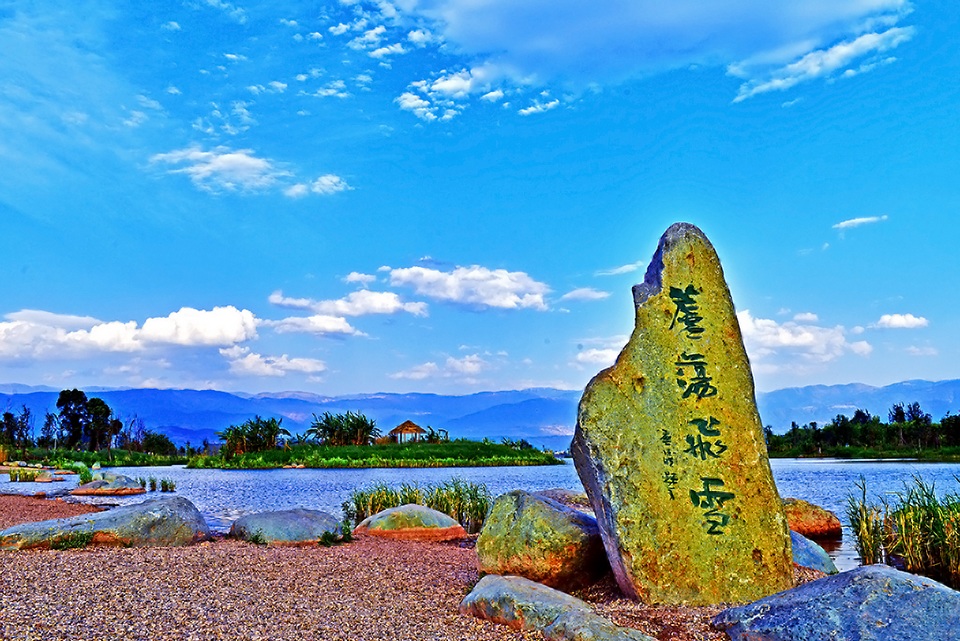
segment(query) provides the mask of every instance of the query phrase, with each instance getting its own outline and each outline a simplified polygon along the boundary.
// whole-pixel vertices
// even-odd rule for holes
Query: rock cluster
[[[443,541],[464,538],[466,533],[463,527],[451,517],[441,512],[417,504],[408,504],[402,506],[386,509],[361,521],[354,530],[354,534],[365,534],[394,539],[429,541]]]
[[[549,498],[516,490],[496,498],[477,540],[479,570],[484,573],[516,575],[567,591],[593,583],[610,569],[595,518],[565,506]]]
[[[582,641],[653,641],[650,637],[638,631],[618,626],[599,616],[584,602],[567,594],[521,577],[488,575],[481,579],[475,587],[460,604],[460,612],[490,621],[505,624],[516,629],[540,631],[547,640]]]
[[[788,525],[791,530],[811,539],[840,539],[842,535],[841,523],[836,514],[821,507],[800,499],[786,498],[783,502]]]
[[[66,518],[22,524],[0,531],[0,550],[18,550],[38,548],[81,547],[92,544],[132,547],[175,546],[189,545],[210,538],[210,531],[201,514],[191,502],[181,496],[172,498],[151,499],[138,504],[123,506],[107,511],[87,514]]]
[[[297,509],[265,512],[244,516],[233,523],[230,530],[230,536],[248,541],[254,540],[261,543],[281,545],[298,545],[315,544],[320,536],[325,532],[339,533],[340,522],[331,515],[322,511],[299,508]]]
[[[870,565],[805,584],[794,589],[762,599],[753,603],[723,611],[713,621],[713,625],[727,633],[733,641],[823,641],[837,639],[855,639],[862,641],[908,640],[913,641],[960,641],[960,593],[929,579],[904,573],[884,565]]]
[[[105,472],[96,475],[93,480],[72,490],[69,494],[81,496],[116,496],[142,494],[146,492],[145,488],[141,486],[139,482],[127,476]]]

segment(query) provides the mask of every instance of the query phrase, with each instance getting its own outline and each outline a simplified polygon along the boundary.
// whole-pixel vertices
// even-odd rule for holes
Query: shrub
[[[459,522],[467,532],[474,533],[480,530],[492,503],[492,496],[485,485],[468,482],[457,477],[438,485],[401,484],[397,489],[380,482],[367,490],[355,490],[342,505],[346,519],[354,524],[358,524],[362,520],[385,509],[411,503],[423,505],[447,514]]]
[[[856,486],[862,491],[859,498],[849,497],[847,515],[857,539],[857,549],[865,564],[885,561],[901,565],[908,571],[938,579],[954,587],[960,587],[960,495],[951,494],[938,498],[933,484],[926,484],[920,477],[914,476],[912,485],[904,483],[904,492],[897,494],[897,502],[892,507],[885,502],[880,506],[868,504],[864,479]]]

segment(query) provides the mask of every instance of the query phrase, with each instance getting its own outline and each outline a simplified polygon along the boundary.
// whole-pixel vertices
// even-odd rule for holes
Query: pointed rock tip
[[[645,273],[643,282],[635,285],[632,290],[635,304],[637,308],[651,296],[659,293],[662,287],[663,254],[677,244],[691,237],[704,243],[712,249],[712,245],[701,229],[694,224],[683,222],[678,222],[673,224],[664,232],[659,241],[657,248]]]

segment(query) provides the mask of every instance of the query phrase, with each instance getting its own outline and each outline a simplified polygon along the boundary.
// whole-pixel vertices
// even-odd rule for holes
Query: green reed
[[[414,483],[406,483],[393,487],[381,482],[368,488],[355,490],[343,504],[342,508],[347,520],[357,524],[365,518],[386,509],[412,503],[429,507],[449,515],[460,523],[467,532],[475,533],[480,530],[492,503],[492,497],[484,484],[477,484],[465,481],[459,478],[454,478],[444,483],[422,485]]]
[[[847,515],[857,541],[856,548],[865,564],[884,562],[900,565],[908,571],[941,580],[955,587],[960,586],[960,496],[952,493],[938,499],[934,484],[927,484],[919,476],[913,476],[913,484],[905,483],[903,492],[897,494],[895,504],[889,506],[885,501],[879,506],[867,502],[865,483],[863,479],[857,484],[861,496],[848,498]]]

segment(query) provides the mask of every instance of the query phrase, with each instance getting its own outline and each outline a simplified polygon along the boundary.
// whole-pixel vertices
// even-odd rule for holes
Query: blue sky
[[[960,378],[960,324],[957,309],[960,185],[960,53],[955,45],[960,17],[953,4],[876,0],[813,0],[801,3],[614,0],[594,4],[567,0],[407,0],[247,3],[218,0],[135,3],[77,0],[69,2],[0,2],[0,300],[0,382],[66,386],[182,387],[250,391],[305,390],[328,394],[387,391],[455,393],[544,386],[577,389],[613,360],[633,326],[630,288],[641,276],[664,229],[677,220],[700,225],[719,251],[734,298],[759,390],[814,384]]]

